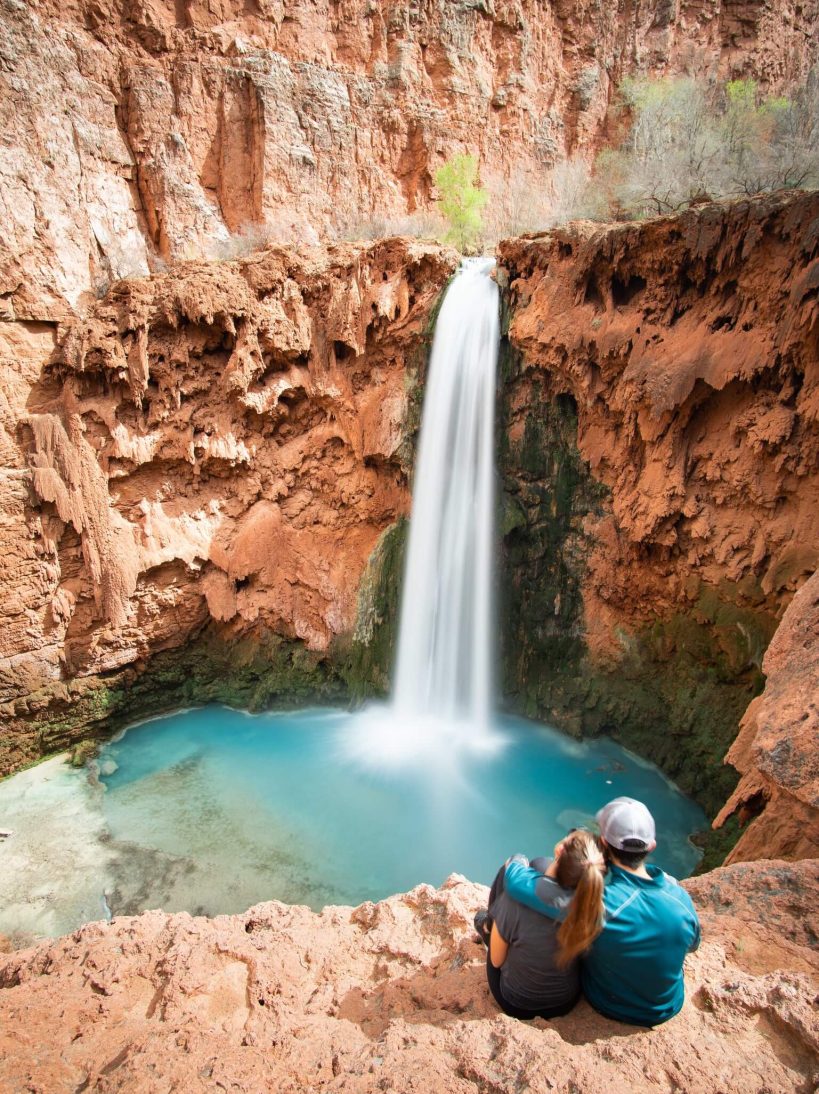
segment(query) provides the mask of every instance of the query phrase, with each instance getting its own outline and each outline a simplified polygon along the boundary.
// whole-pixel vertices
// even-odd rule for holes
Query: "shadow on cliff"
[[[443,955],[412,975],[384,980],[376,986],[351,988],[341,1002],[335,1016],[356,1023],[369,1038],[379,1039],[398,1017],[409,1024],[430,1025],[445,1028],[457,1022],[488,1021],[499,1018],[511,1023],[518,1020],[503,1016],[489,993],[486,978],[483,947],[475,944],[476,960],[466,959],[462,951]],[[599,1015],[582,999],[569,1015],[549,1021],[538,1019],[524,1024],[536,1029],[554,1029],[566,1044],[581,1045],[619,1037],[635,1037],[652,1031],[611,1021]],[[386,968],[381,969],[385,977],[389,975]]]

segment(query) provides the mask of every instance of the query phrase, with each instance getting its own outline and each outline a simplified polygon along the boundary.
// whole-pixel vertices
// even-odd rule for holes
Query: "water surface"
[[[495,718],[495,751],[449,750],[436,744],[393,766],[367,763],[358,736],[362,716],[328,708],[252,715],[214,705],[139,724],[101,750],[98,784],[84,772],[44,765],[41,779],[29,772],[0,784],[0,827],[14,828],[14,836],[0,845],[0,872],[15,879],[0,902],[0,933],[65,933],[87,918],[100,918],[106,905],[116,915],[154,908],[212,914],[237,912],[268,898],[318,907],[375,900],[424,882],[438,886],[452,871],[488,884],[500,863],[515,850],[532,856],[549,852],[570,826],[591,822],[594,812],[614,796],[627,794],[646,802],[657,822],[658,846],[652,860],[679,878],[691,872],[699,856],[687,836],[706,824],[704,814],[653,767],[606,740],[579,743],[543,726],[510,717]],[[386,707],[369,713],[369,731],[391,733],[392,711]],[[58,855],[36,838],[46,817],[60,834]],[[26,840],[38,853],[23,854]]]

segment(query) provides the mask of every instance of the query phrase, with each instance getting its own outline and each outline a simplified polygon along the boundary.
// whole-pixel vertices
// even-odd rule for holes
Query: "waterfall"
[[[403,588],[393,708],[401,721],[427,718],[468,721],[474,728],[488,732],[492,687],[492,578],[494,494],[494,416],[499,329],[499,289],[490,276],[494,259],[467,259],[447,290],[436,324],[424,401],[420,439],[415,469],[408,551]]]

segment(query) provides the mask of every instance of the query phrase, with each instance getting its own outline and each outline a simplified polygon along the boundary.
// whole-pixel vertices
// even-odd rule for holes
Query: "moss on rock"
[[[331,657],[308,650],[299,640],[286,639],[271,632],[235,637],[213,624],[202,632],[194,642],[183,648],[164,651],[144,662],[126,667],[105,677],[79,678],[38,697],[28,713],[29,730],[26,734],[0,737],[0,773],[6,773],[41,757],[71,748],[77,756],[86,744],[110,734],[133,721],[181,708],[215,702],[254,711],[317,702],[340,702],[347,696],[344,681]]]
[[[542,719],[576,736],[606,734],[657,764],[713,817],[734,789],[738,775],[723,761],[746,707],[762,686],[761,659],[777,623],[754,584],[710,586],[691,577],[681,610],[638,629],[622,629],[619,647],[606,662],[592,658],[585,642],[582,591],[593,543],[586,530],[588,516],[602,516],[608,509],[608,491],[592,477],[578,450],[576,410],[571,395],[548,396],[543,383],[506,345],[502,363],[501,467],[504,489],[500,515],[503,538],[501,577],[502,673],[506,705],[527,716]],[[705,835],[706,861],[713,863],[727,852],[737,832]]]
[[[368,561],[359,590],[356,628],[346,650],[340,642],[335,649],[340,671],[352,699],[357,702],[372,696],[388,695],[395,656],[402,578],[409,523],[405,518],[401,518],[382,533]]]

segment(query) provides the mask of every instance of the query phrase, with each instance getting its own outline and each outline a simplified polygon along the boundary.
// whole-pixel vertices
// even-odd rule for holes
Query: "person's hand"
[[[508,858],[503,866],[507,866],[514,861],[526,866],[530,865],[527,857],[521,853],[515,853]]]

